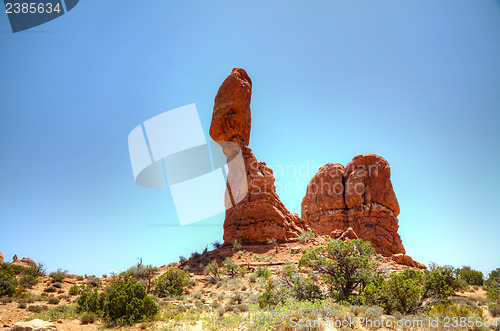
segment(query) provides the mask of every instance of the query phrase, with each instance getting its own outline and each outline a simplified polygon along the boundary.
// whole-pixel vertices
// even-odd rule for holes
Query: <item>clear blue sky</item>
[[[401,207],[399,231],[408,254],[420,262],[471,266],[486,273],[500,265],[500,217],[498,211],[500,179],[500,2],[491,0],[345,1],[134,1],[107,0],[103,1],[81,1],[72,11],[51,22],[13,35],[6,14],[0,13],[0,177],[0,250],[9,262],[14,254],[44,262],[50,271],[61,267],[73,273],[98,275],[127,268],[142,257],[145,263],[162,266],[222,238],[223,214],[192,226],[180,227],[169,189],[145,189],[135,185],[128,154],[127,135],[139,123],[170,109],[196,102],[207,138],[216,91],[233,67],[245,67],[253,81],[251,147],[259,160],[275,168],[309,164],[316,168],[328,162],[348,163],[355,155],[369,153],[381,154],[391,164],[393,185]],[[280,194],[289,210],[300,213],[300,203],[313,170],[305,175],[277,175],[278,185],[297,184],[298,193]]]

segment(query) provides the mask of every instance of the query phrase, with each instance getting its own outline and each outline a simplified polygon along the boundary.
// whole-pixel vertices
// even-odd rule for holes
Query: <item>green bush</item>
[[[142,283],[148,293],[151,291],[152,285],[153,280],[159,270],[158,268],[151,265],[142,265],[142,258],[139,262],[137,265],[130,268],[126,271],[126,275],[127,275]]]
[[[422,274],[414,269],[405,269],[404,271],[391,274],[390,278],[383,285],[383,292],[387,297],[386,308],[389,312],[398,311],[407,314],[414,313],[420,307],[420,303],[424,293]]]
[[[224,273],[231,277],[235,277],[241,275],[245,273],[245,269],[241,267],[237,264],[229,257],[227,257],[223,262],[223,267]]]
[[[78,300],[78,307],[79,311],[88,312],[92,312],[102,317],[106,320],[114,323],[125,324],[130,324],[149,319],[159,311],[154,301],[148,296],[144,287],[141,283],[130,277],[125,277],[109,285],[105,292],[98,294],[97,290],[85,290]]]
[[[482,286],[483,284],[483,273],[479,271],[474,270],[469,266],[463,266],[458,273],[460,279],[461,279],[470,285],[475,285]]]
[[[314,301],[323,297],[319,287],[310,279],[301,276],[296,266],[294,265],[285,265],[280,272],[278,279],[269,281],[265,288],[264,293],[259,297],[257,301],[262,309],[263,308],[276,305],[283,302],[289,298],[293,298],[299,301],[304,300]]]
[[[23,299],[21,300],[19,300],[17,306],[18,308],[22,309],[26,309],[28,305],[27,306],[27,301]]]
[[[164,297],[168,296],[179,295],[184,292],[184,288],[188,285],[189,281],[189,274],[177,268],[173,268],[168,270],[168,271],[153,281],[152,285],[154,294],[160,297]]]
[[[83,286],[81,287],[77,285],[72,285],[69,289],[68,294],[71,295],[79,295],[81,292],[81,288],[82,290]]]
[[[272,274],[271,270],[266,266],[260,266],[256,269],[255,274],[258,278],[259,277],[268,279]]]
[[[214,249],[218,249],[221,245],[222,244],[218,241],[216,241],[212,243],[212,245]]]
[[[57,288],[53,286],[49,286],[49,287],[44,288],[44,292],[51,293],[56,292],[57,290]]]
[[[0,269],[0,297],[3,296],[11,296],[15,294],[18,283],[15,277],[7,271],[8,270],[4,268]]]
[[[424,270],[424,285],[423,283],[424,290],[423,295],[423,299],[429,298],[433,298],[439,302],[448,303],[448,297],[454,294],[455,290],[459,289],[462,285],[455,276],[453,271],[453,267],[449,266],[445,266],[443,267],[437,267],[432,271]]]
[[[55,282],[62,282],[67,276],[68,271],[66,270],[58,269],[57,271],[53,272],[52,271],[49,275],[53,280]]]
[[[329,240],[326,246],[313,248],[304,253],[299,262],[299,266],[304,267],[308,267],[322,275],[330,290],[330,295],[335,299],[339,301],[357,302],[364,288],[370,281],[376,270],[375,264],[371,259],[376,254],[370,243],[359,239],[349,241]]]
[[[94,276],[89,276],[86,282],[86,283],[88,286],[93,287],[99,287],[101,283],[100,279]]]
[[[214,284],[221,280],[220,274],[220,270],[218,265],[216,261],[213,261],[207,265],[204,269],[204,274],[209,277],[209,281]]]
[[[19,285],[20,285],[24,288],[28,289],[31,288],[37,284],[38,282],[37,278],[30,274],[24,274],[19,280]]]
[[[234,251],[238,251],[241,250],[242,246],[240,242],[236,239],[235,239],[232,244],[232,248]]]
[[[488,307],[489,311],[493,318],[494,317],[499,317],[500,315],[500,304],[490,303]]]
[[[314,232],[310,231],[305,231],[300,234],[298,238],[299,241],[304,244],[307,243],[310,238],[315,238],[316,236],[316,234]]]
[[[365,288],[362,294],[362,302],[366,305],[378,305],[384,307],[388,313],[397,312],[405,314],[411,314],[422,308],[426,302],[434,304],[439,303],[449,303],[448,298],[454,294],[454,287],[461,286],[452,272],[453,268],[448,266],[433,268],[433,271],[426,270],[423,274],[413,269],[407,269],[401,272],[391,274],[389,279],[385,280],[381,275],[374,276],[371,281]],[[425,299],[432,299],[430,301]]]
[[[43,311],[48,309],[49,308],[45,306],[35,305],[31,305],[26,309],[29,311],[35,313],[41,313]]]
[[[492,300],[498,303],[500,303],[500,268],[491,271],[488,279],[485,283],[487,292],[488,292],[488,297]]]
[[[47,301],[50,304],[56,305],[59,304],[60,300],[59,298],[55,297],[49,297]]]
[[[91,312],[84,312],[80,317],[80,321],[82,325],[88,324],[92,324],[97,320],[97,316],[95,313]]]

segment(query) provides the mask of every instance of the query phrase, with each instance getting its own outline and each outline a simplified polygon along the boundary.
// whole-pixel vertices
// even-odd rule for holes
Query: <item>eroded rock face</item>
[[[230,161],[241,151],[244,167],[238,162],[228,164],[229,171],[228,180],[229,185],[226,191],[226,215],[224,225],[224,242],[229,243],[235,240],[245,243],[254,242],[265,242],[269,239],[275,238],[279,241],[290,241],[296,239],[304,229],[304,223],[297,214],[290,213],[283,204],[276,193],[273,174],[272,170],[263,162],[258,162],[248,145],[250,136],[251,121],[250,106],[252,82],[243,69],[234,69],[222,84],[216,96],[210,131],[210,136],[222,146],[224,153]],[[235,199],[243,193],[243,197]]]
[[[345,168],[337,163],[330,163],[320,168],[317,174],[311,180],[308,186],[306,194],[302,201],[302,217],[308,226],[319,235],[329,235],[334,238],[351,238],[355,236],[371,242],[376,251],[383,256],[391,256],[398,253],[405,254],[404,248],[398,233],[398,221],[396,217],[399,213],[399,206],[390,181],[390,168],[388,162],[382,157],[372,154],[356,156]]]

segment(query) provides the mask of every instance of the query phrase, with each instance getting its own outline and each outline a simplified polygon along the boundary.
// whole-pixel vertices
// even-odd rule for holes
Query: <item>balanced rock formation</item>
[[[264,243],[269,239],[275,239],[279,241],[290,241],[296,239],[301,232],[305,230],[304,223],[298,215],[290,213],[283,204],[276,193],[274,182],[273,171],[263,162],[258,162],[252,151],[248,146],[250,137],[251,121],[250,105],[252,88],[252,82],[244,69],[235,68],[221,85],[216,96],[210,131],[210,135],[222,148],[228,160],[228,182],[225,199],[226,205],[226,212],[223,238],[225,243],[230,243],[236,240],[245,243]],[[230,162],[238,156],[242,156],[242,162]]]
[[[15,255],[15,259],[14,260],[11,264],[25,267],[36,266],[36,262],[32,259],[23,257],[23,259],[19,260],[17,257],[17,255]]]
[[[336,239],[352,238],[357,237],[371,242],[376,252],[386,257],[396,254],[404,254],[405,251],[398,233],[398,222],[399,206],[390,179],[390,168],[388,162],[382,157],[372,154],[356,156],[345,168],[339,163],[330,163],[320,168],[317,174],[311,180],[307,188],[306,194],[302,201],[301,209],[302,217],[308,226],[319,235],[329,235]]]

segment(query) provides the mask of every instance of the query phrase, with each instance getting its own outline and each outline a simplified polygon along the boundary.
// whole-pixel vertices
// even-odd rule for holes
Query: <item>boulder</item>
[[[216,141],[232,141],[237,142],[243,146],[248,146],[249,142],[251,125],[251,116],[250,105],[252,89],[252,82],[245,70],[240,68],[235,68],[222,84],[219,89],[215,99],[214,108],[209,134]]]
[[[389,164],[383,157],[373,154],[357,155],[347,165],[344,173],[345,189],[345,199],[347,208],[351,209],[362,204],[368,205],[374,203],[384,206],[393,212],[394,216],[398,216],[400,211],[398,202],[391,183],[390,178],[391,174]]]
[[[354,231],[350,226],[338,239],[339,240],[347,241],[350,240],[358,239],[358,237]]]
[[[228,76],[219,89],[216,97],[210,130],[210,136],[220,145],[229,161],[233,160],[237,155],[241,155],[244,162],[228,162],[228,185],[225,198],[226,210],[223,239],[225,243],[231,243],[235,240],[245,243],[265,243],[269,239],[275,239],[282,242],[295,240],[301,232],[305,230],[304,223],[299,216],[288,211],[276,193],[273,172],[264,162],[258,162],[252,151],[248,146],[250,136],[251,120],[250,106],[252,83],[246,72],[242,69],[237,68]]]
[[[20,322],[16,323],[12,326],[10,330],[13,331],[35,331],[58,330],[53,323],[48,322],[38,319],[33,319],[33,320],[26,322]]]
[[[371,242],[376,252],[386,257],[405,252],[398,232],[398,221],[396,217],[399,213],[399,206],[390,181],[390,168],[388,162],[382,157],[372,154],[356,156],[345,168],[339,163],[329,163],[319,169],[318,173],[314,175],[307,187],[306,194],[302,201],[302,217],[306,223],[305,226],[309,227],[319,235],[331,235],[333,239],[338,239],[346,233],[345,239],[348,234]],[[352,231],[347,233],[350,227]]]

